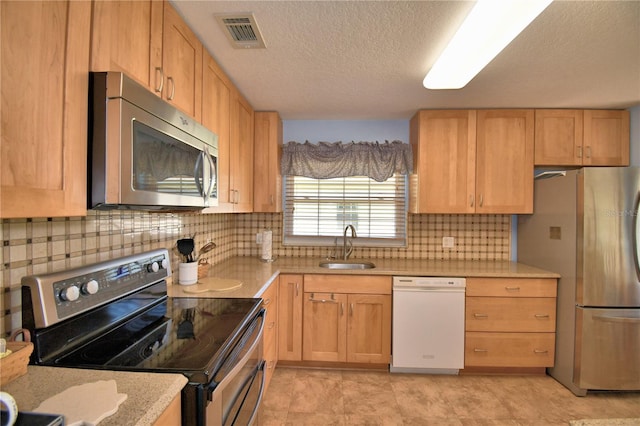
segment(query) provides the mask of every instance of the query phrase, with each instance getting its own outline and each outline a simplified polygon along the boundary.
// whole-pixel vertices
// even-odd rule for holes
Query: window
[[[336,241],[336,237],[342,238],[345,227],[350,224],[356,228],[358,238],[354,241],[354,245],[379,246],[406,246],[406,176],[397,174],[382,183],[367,177],[353,177],[322,179],[317,179],[298,176],[286,176],[284,183],[285,189],[284,222],[284,244],[289,245],[333,245]]]

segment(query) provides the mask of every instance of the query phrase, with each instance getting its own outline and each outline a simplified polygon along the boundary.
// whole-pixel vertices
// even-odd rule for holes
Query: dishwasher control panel
[[[466,286],[466,279],[461,277],[419,277],[393,276],[393,284],[394,288],[403,287],[428,288],[457,288],[464,289]]]

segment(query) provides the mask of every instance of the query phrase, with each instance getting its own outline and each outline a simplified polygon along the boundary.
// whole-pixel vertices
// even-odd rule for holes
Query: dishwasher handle
[[[460,292],[461,293],[465,293],[465,287],[428,287],[406,286],[394,286],[393,289],[394,292],[437,292],[456,293]]]

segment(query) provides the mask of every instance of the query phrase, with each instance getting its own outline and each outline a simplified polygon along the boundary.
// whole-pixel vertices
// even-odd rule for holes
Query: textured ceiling
[[[422,87],[422,80],[474,3],[459,1],[207,1],[173,0],[175,7],[202,40],[205,47],[227,73],[256,110],[278,110],[283,119],[354,120],[408,119],[419,108],[539,107],[550,108],[623,108],[640,104],[640,0],[624,1],[555,1],[462,90],[431,91]],[[214,13],[253,12],[266,43],[267,49],[233,49],[214,17]]]

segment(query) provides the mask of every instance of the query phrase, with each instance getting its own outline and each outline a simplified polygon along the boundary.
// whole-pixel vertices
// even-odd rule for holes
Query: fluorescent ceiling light
[[[552,0],[478,0],[476,4],[434,65],[424,79],[423,86],[429,89],[458,89],[463,87],[492,60],[552,2]]]

